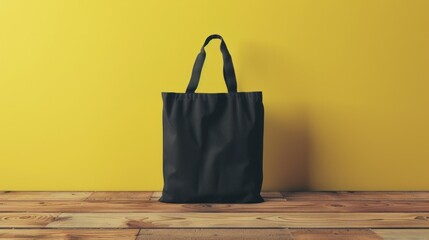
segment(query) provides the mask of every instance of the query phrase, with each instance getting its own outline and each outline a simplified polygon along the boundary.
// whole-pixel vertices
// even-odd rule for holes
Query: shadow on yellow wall
[[[304,103],[296,103],[292,106],[284,105],[284,111],[280,111],[268,101],[265,105],[264,161],[264,189],[269,190],[276,190],[280,189],[291,190],[308,190],[310,186],[310,163],[311,145],[310,132],[308,121],[307,109]],[[285,99],[289,98],[288,93],[290,92],[287,87],[294,88],[291,82],[297,79],[306,77],[304,72],[299,72],[295,69],[291,68],[292,64],[288,65],[287,56],[279,54],[275,49],[256,44],[248,44],[244,46],[243,55],[239,57],[244,61],[239,63],[241,68],[247,69],[245,76],[241,78],[240,85],[248,83],[248,80],[256,79],[255,85],[257,86],[259,82],[268,82],[274,86],[279,86],[280,90],[284,91]],[[270,89],[266,89],[263,93],[266,98],[270,99]],[[270,72],[275,72],[275,75],[266,75]],[[248,76],[253,78],[247,79]]]
[[[266,115],[265,139],[264,170],[264,185],[267,190],[283,189],[292,190],[308,190],[310,181],[310,162],[311,146],[309,130],[306,117],[304,110],[299,110],[296,115],[289,118],[282,118],[268,112]]]

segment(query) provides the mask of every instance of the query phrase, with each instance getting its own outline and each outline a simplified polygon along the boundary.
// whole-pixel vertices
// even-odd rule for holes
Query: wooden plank
[[[98,212],[264,212],[268,213],[275,212],[429,212],[429,201],[278,201],[268,198],[265,202],[257,204],[168,204],[155,201],[137,201],[133,200],[121,201],[22,201],[0,201],[0,212]]]
[[[143,191],[111,191],[105,192],[107,191],[99,192],[94,192],[85,200],[90,201],[105,201],[110,200],[108,201],[115,200],[135,200],[139,201],[146,200],[150,200],[151,196],[152,196],[153,192]]]
[[[293,240],[381,240],[383,239],[369,229],[289,229]]]
[[[373,229],[373,231],[383,239],[386,240],[429,240],[429,229]]]
[[[152,201],[157,201],[161,198],[162,194],[162,192],[153,192],[153,193],[150,199]]]
[[[161,192],[110,192],[91,192],[79,191],[75,192],[65,191],[54,192],[42,191],[0,191],[0,200],[5,201],[12,201],[29,200],[33,201],[40,200],[78,200],[76,201],[85,200],[136,200],[136,201],[153,199],[154,200],[158,200],[161,195]],[[429,191],[407,192],[389,192],[349,191],[351,192],[342,191],[338,192],[264,192],[261,193],[264,198],[281,198],[280,193],[288,200],[296,200],[319,201],[331,200],[335,201],[340,200],[354,201],[379,200],[388,200],[393,201],[400,200],[417,201],[421,200],[425,201],[429,200]]]
[[[5,238],[10,239],[52,239],[76,239],[85,240],[94,239],[101,240],[114,239],[133,240],[137,237],[139,230],[137,229],[0,229],[0,240]]]
[[[39,201],[54,200],[66,200],[71,201],[78,200],[76,201],[84,200],[90,196],[94,192],[71,192],[57,191],[53,192],[49,191],[0,191],[0,201],[12,201],[29,200],[34,201],[41,200]]]
[[[261,192],[261,196],[266,200],[267,199],[272,199],[270,200],[277,199],[281,201],[284,201],[284,198],[281,192]],[[159,200],[162,195],[162,192],[153,192],[152,196],[151,196],[150,200],[157,201]]]
[[[281,202],[269,200],[263,203],[257,204],[170,204],[153,201],[92,201],[88,202],[84,201],[80,202],[62,201],[8,201],[0,202],[0,212],[277,212],[285,211],[285,207]]]
[[[265,201],[278,201],[282,202],[286,201],[281,192],[261,192],[261,196],[263,197]]]
[[[18,228],[22,227],[31,228],[40,228],[45,227],[49,224],[55,221],[58,221],[59,213],[0,213],[0,228]]]
[[[292,240],[290,235],[289,230],[285,229],[171,229],[167,230],[163,229],[142,229],[139,234],[138,240],[169,240],[173,239],[178,240],[217,240],[221,239],[236,240],[262,240]]]
[[[51,213],[0,213],[0,228],[32,228],[37,227],[60,228],[289,228],[287,227],[296,228],[429,228],[429,214],[413,213],[270,213],[154,213],[63,213],[58,216]]]
[[[378,192],[366,191],[323,191],[319,192],[281,192],[287,201],[293,201],[297,200],[304,201],[324,201],[328,200],[333,201],[342,201],[346,200],[351,201],[383,200],[397,201],[398,200],[418,201],[422,200],[425,201],[429,200],[429,191],[411,191],[407,192],[401,191],[402,192],[387,191],[383,192],[377,191]]]
[[[261,196],[265,199],[270,198],[277,198],[284,199],[284,198],[281,192],[261,192]]]

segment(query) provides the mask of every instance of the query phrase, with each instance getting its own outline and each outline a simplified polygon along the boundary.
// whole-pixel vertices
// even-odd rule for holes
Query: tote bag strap
[[[237,92],[237,85],[235,73],[231,56],[228,50],[225,42],[221,36],[217,34],[213,34],[213,35],[208,36],[204,43],[199,54],[198,54],[194,64],[190,81],[186,90],[186,93],[194,93],[198,86],[202,70],[203,65],[206,57],[206,53],[204,47],[213,39],[220,39],[221,41],[220,49],[223,57],[224,64],[223,69],[224,79],[227,86],[228,92]]]

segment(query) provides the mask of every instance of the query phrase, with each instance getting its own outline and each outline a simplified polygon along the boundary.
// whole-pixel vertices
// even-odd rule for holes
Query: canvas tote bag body
[[[196,59],[189,84],[185,93],[162,92],[163,106],[163,167],[164,187],[160,202],[177,203],[256,203],[264,201],[260,195],[263,176],[262,175],[264,112],[262,100],[262,92],[237,92],[237,83],[231,56],[222,37],[216,34],[208,37]],[[206,54],[204,47],[213,39],[221,39],[220,47],[223,57],[224,64],[223,68],[224,78],[228,91],[227,93],[195,93],[200,77]]]

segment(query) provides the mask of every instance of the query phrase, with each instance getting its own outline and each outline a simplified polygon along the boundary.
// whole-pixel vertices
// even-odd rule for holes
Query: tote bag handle
[[[206,57],[206,53],[204,47],[213,39],[220,39],[221,41],[220,49],[223,57],[224,64],[223,69],[224,79],[227,86],[228,92],[237,92],[237,85],[235,73],[231,56],[228,50],[225,42],[221,36],[217,34],[213,34],[208,37],[207,38],[204,43],[199,54],[198,54],[194,64],[190,81],[186,90],[186,93],[194,93],[198,86],[202,70],[203,65]]]

